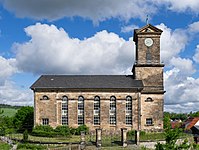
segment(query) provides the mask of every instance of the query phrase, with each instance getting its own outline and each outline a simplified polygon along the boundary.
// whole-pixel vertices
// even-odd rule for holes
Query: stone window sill
[[[145,124],[145,126],[154,126],[154,124]]]
[[[110,127],[116,127],[116,125],[110,125]]]
[[[126,127],[132,127],[132,125],[126,125]]]

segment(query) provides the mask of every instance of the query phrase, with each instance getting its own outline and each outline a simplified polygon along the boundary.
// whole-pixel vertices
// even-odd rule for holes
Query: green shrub
[[[9,144],[5,143],[4,143],[0,141],[0,150],[10,150],[11,148],[11,146]]]
[[[26,149],[39,150],[47,149],[47,147],[43,145],[30,144],[28,143],[23,144],[19,143],[17,146],[17,149],[20,149],[18,150],[22,149]]]
[[[4,136],[6,133],[5,128],[4,127],[0,127],[0,136]]]
[[[146,135],[146,132],[144,131],[140,131],[140,135],[142,136]]]
[[[76,134],[76,129],[74,128],[70,128],[70,132],[73,136],[74,135]]]
[[[37,130],[33,130],[32,133],[33,136],[46,137],[56,137],[57,135],[57,133],[53,131],[49,132],[43,131],[39,130],[41,131]]]
[[[32,135],[36,136],[45,137],[53,137],[57,135],[54,131],[54,129],[50,126],[39,125],[37,126],[36,126],[33,128]]]
[[[85,131],[85,135],[86,134],[89,132],[89,128],[85,125],[82,125],[75,129],[76,128],[70,128],[67,126],[57,126],[55,129],[51,128],[53,127],[40,125],[33,128],[32,133],[33,136],[48,137],[66,136],[70,136],[71,134],[74,135],[74,134],[76,135],[80,135],[81,133],[81,131]]]
[[[158,141],[155,145],[156,150],[164,150],[164,145],[159,142]]]
[[[69,136],[70,134],[70,128],[67,126],[57,126],[55,130],[54,131],[58,134],[56,135]]]
[[[135,136],[135,130],[131,130],[127,132],[127,136]]]
[[[41,131],[50,132],[54,131],[54,130],[51,126],[47,125],[48,126],[44,125],[37,125],[39,126],[35,126],[33,130],[37,130]]]
[[[193,149],[198,150],[199,149],[199,145],[194,143],[193,144]]]
[[[88,134],[89,130],[89,129],[86,125],[83,125],[79,126],[76,130],[76,135],[80,135],[81,133],[81,131],[85,131],[85,134]]]
[[[28,140],[28,131],[26,129],[23,134],[23,142],[27,142]]]

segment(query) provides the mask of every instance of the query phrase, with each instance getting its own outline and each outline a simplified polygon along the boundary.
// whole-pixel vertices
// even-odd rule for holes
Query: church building
[[[132,75],[43,75],[30,87],[34,92],[34,125],[49,125],[53,127],[61,125],[67,125],[76,128],[79,126],[84,124],[89,127],[90,131],[94,131],[95,129],[100,128],[108,132],[120,131],[121,128],[127,128],[127,130],[160,131],[163,129],[163,117],[164,95],[163,74],[164,64],[161,63],[160,58],[160,38],[162,31],[148,23],[147,25],[139,29],[134,29],[134,40],[136,47],[136,59],[132,69]]]

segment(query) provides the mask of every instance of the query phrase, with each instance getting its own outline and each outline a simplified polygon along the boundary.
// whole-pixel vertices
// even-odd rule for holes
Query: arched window
[[[112,125],[116,125],[116,97],[115,96],[111,96],[110,99],[110,109],[109,114],[110,118],[109,118],[111,126]]]
[[[43,95],[42,100],[49,100],[49,97],[47,95]]]
[[[68,125],[68,97],[67,96],[63,96],[62,99],[62,125]]]
[[[144,101],[147,102],[152,102],[154,100],[150,97],[149,97]]]
[[[152,63],[151,62],[151,51],[150,53],[149,48],[146,53],[146,59],[148,64]]]
[[[100,125],[100,97],[99,96],[95,96],[94,99],[94,125]]]
[[[79,96],[78,99],[78,125],[83,125],[84,123],[84,97],[83,96]]]
[[[132,125],[132,97],[131,96],[127,96],[126,99],[126,125]]]

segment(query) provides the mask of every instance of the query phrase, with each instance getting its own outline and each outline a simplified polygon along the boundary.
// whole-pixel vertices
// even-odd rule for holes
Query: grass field
[[[11,147],[6,143],[4,143],[0,141],[0,149],[3,150],[10,150]]]
[[[2,117],[2,115],[6,116],[11,117],[15,115],[18,109],[10,108],[0,108],[2,111],[3,109],[3,114],[1,114]]]

